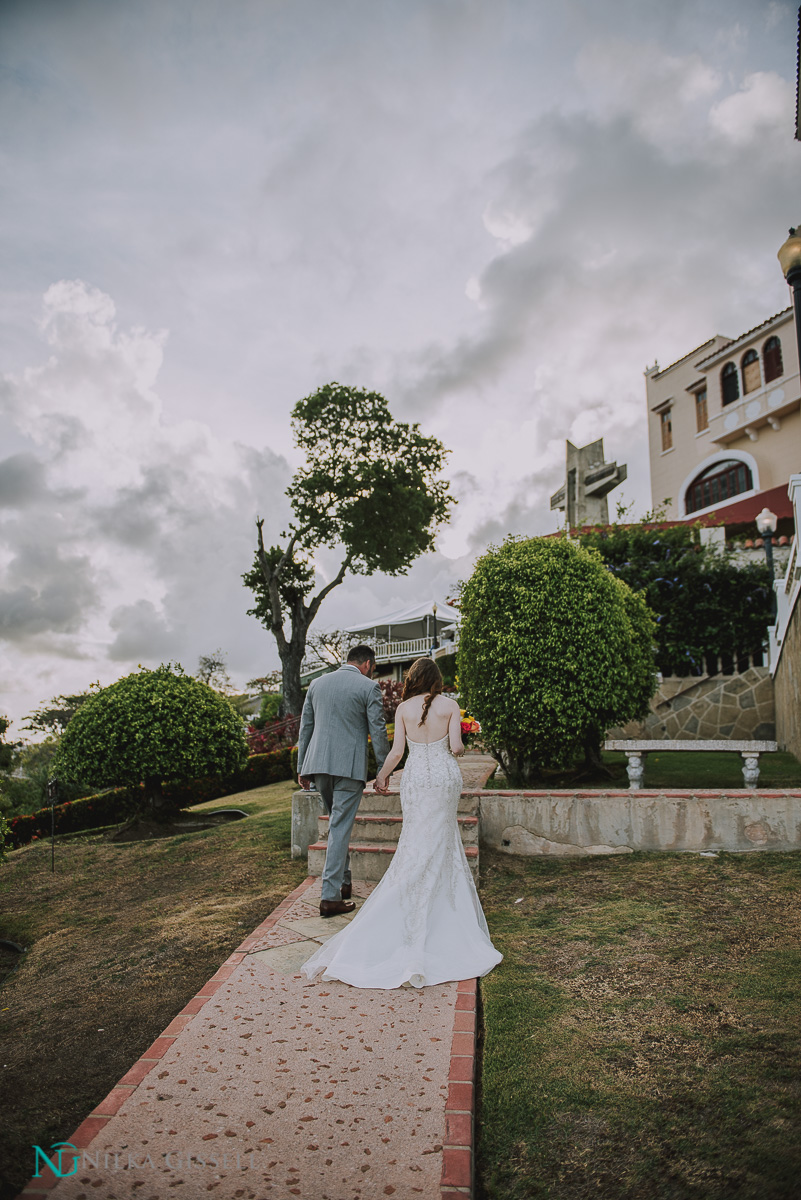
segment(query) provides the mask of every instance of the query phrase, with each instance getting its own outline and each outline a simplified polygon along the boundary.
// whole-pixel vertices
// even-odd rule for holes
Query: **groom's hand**
[[[298,782],[303,790],[311,790],[312,786],[312,779],[307,777],[298,776]]]

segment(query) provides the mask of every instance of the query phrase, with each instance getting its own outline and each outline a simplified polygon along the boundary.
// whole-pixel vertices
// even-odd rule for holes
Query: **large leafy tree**
[[[471,577],[462,588],[461,605],[462,619],[458,663],[461,697],[481,722],[483,732],[511,783],[520,786],[536,782],[544,768],[569,766],[582,751],[590,764],[600,762],[600,742],[607,728],[644,715],[656,684],[653,656],[653,619],[641,595],[634,593],[606,569],[599,555],[565,539],[543,538],[526,539],[508,538],[500,548],[491,548],[478,561]]]
[[[94,693],[71,719],[60,741],[54,766],[60,777],[94,787],[143,786],[143,803],[156,817],[166,812],[169,806],[162,793],[162,783],[189,780],[202,776],[230,774],[245,765],[247,753],[243,721],[229,701],[205,684],[185,674],[179,665],[163,665],[153,670],[143,668]]]
[[[770,580],[766,563],[740,563],[736,554],[700,542],[700,525],[666,525],[657,512],[648,514],[639,522],[606,526],[580,533],[580,544],[598,551],[612,574],[636,591],[643,591],[649,607],[656,615],[657,664],[663,674],[699,675],[706,671],[716,673],[718,657],[734,662],[762,650],[772,613]]]
[[[302,706],[300,674],[309,629],[327,595],[350,573],[368,575],[378,571],[391,575],[404,574],[419,555],[433,548],[437,527],[447,520],[452,499],[448,483],[440,478],[447,451],[436,438],[423,435],[418,426],[394,421],[384,396],[332,382],[297,403],[292,412],[292,425],[296,443],[306,456],[306,464],[296,472],[287,491],[294,514],[282,546],[264,547],[262,518],[257,520],[258,543],[253,568],[242,577],[257,599],[250,613],[258,617],[275,638],[282,666],[284,715],[299,713]],[[309,557],[322,546],[343,549],[339,572],[314,595],[314,571]]]

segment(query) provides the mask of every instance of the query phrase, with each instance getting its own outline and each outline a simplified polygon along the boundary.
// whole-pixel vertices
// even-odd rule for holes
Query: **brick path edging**
[[[308,875],[305,880],[285,898],[280,903],[256,929],[251,932],[215,973],[187,1003],[179,1013],[81,1124],[67,1141],[78,1149],[86,1149],[126,1100],[164,1056],[175,1040],[243,960],[259,939],[281,919],[289,908],[316,879]],[[60,1180],[48,1167],[44,1168],[40,1177],[33,1177],[19,1194],[19,1200],[25,1197],[45,1196]]]
[[[458,982],[448,1080],[448,1092],[445,1111],[446,1126],[439,1200],[471,1200],[473,1194],[476,1057],[477,1011],[477,978]]]
[[[475,1089],[478,981],[474,978],[458,982],[448,1078],[448,1092],[445,1110],[445,1133],[439,1200],[473,1200]],[[159,1062],[176,1039],[246,956],[317,878],[308,875],[232,953],[214,975],[187,1003],[179,1013],[66,1141],[78,1149],[86,1149],[133,1092]],[[40,1177],[31,1179],[19,1194],[18,1199],[46,1196],[60,1179],[46,1166]]]

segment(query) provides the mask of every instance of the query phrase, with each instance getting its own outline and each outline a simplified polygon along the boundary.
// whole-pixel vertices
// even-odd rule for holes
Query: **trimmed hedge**
[[[285,748],[267,754],[251,756],[243,769],[223,778],[206,778],[183,783],[166,784],[163,789],[165,797],[173,803],[176,810],[232,794],[292,778],[291,749]],[[55,806],[55,833],[62,834],[113,824],[128,819],[138,807],[138,794],[125,788],[117,788],[106,792]],[[51,835],[51,810],[49,806],[30,815],[14,817],[8,821],[7,847],[17,848],[35,839]]]

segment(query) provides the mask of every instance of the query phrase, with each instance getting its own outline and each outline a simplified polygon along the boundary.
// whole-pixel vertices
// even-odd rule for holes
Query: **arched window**
[[[733,459],[722,462],[714,463],[696,477],[688,487],[686,493],[686,515],[730,499],[739,494],[751,490],[753,486],[751,470],[743,461]]]
[[[742,361],[743,389],[745,395],[761,387],[761,376],[758,352],[754,349],[749,349],[743,357]]]
[[[733,362],[729,362],[723,368],[721,375],[721,383],[722,403],[723,407],[739,399],[739,384],[737,368]]]
[[[783,373],[783,365],[781,343],[777,336],[772,336],[767,340],[763,349],[763,361],[765,382],[767,383],[780,377]]]

